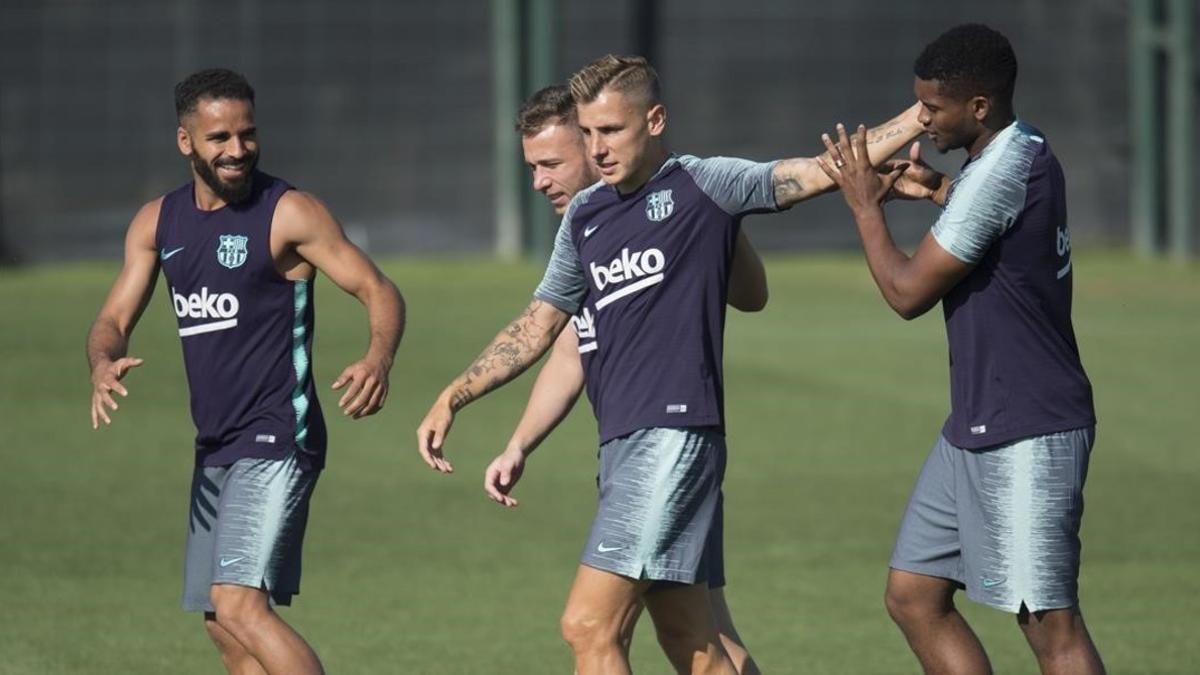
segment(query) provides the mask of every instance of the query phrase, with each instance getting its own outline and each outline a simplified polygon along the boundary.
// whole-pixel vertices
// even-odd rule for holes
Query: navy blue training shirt
[[[601,182],[575,195],[563,219],[547,273],[534,295],[567,313],[581,315],[577,322],[588,394],[598,420],[601,443],[647,427],[714,427],[724,431],[723,398],[723,336],[728,280],[741,217],[747,213],[776,210],[771,173],[774,163],[757,163],[738,159],[671,156],[645,185],[626,196]]]
[[[314,315],[311,280],[290,281],[278,273],[270,249],[271,226],[278,199],[292,187],[280,179],[255,171],[251,196],[245,202],[206,212],[196,206],[191,182],[164,196],[157,226],[156,243],[173,310],[177,317],[191,399],[192,416],[197,430],[195,445],[197,465],[224,466],[243,458],[283,458],[295,452],[302,467],[318,469],[324,465],[326,429],[312,380],[311,355]]]
[[[950,356],[951,412],[943,427],[944,437],[958,447],[976,449],[1028,437],[1095,425],[1091,384],[1082,366],[1071,320],[1073,276],[1063,171],[1041,132],[1017,120],[997,134],[977,157],[969,161],[952,185],[946,208],[931,231],[939,245],[957,258],[976,267],[942,299]]]

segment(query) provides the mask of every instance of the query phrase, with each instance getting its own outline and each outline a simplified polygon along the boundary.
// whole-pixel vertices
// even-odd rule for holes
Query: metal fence
[[[175,150],[172,85],[192,70],[219,64],[245,72],[257,90],[263,168],[323,197],[356,238],[376,252],[488,251],[493,245],[492,57],[489,4],[470,0],[327,2],[323,0],[246,0],[236,3],[189,0],[126,0],[110,2],[5,0],[0,11],[0,235],[10,255],[33,260],[118,256],[122,232],[139,205],[189,179],[186,164]],[[1072,230],[1078,240],[1123,242],[1129,240],[1127,58],[1128,11],[1123,0],[928,1],[920,3],[679,0],[657,2],[656,59],[670,112],[668,138],[673,150],[700,155],[722,154],[760,159],[816,154],[819,134],[837,122],[881,122],[912,101],[911,63],[923,45],[952,24],[978,20],[998,28],[1012,40],[1020,63],[1017,112],[1045,132],[1067,172]],[[604,52],[632,52],[644,12],[638,2],[561,1],[558,5],[558,58],[553,71],[559,79]],[[758,243],[767,248],[848,247],[856,239],[837,197],[825,197],[780,216],[752,218],[748,227]],[[935,215],[931,208],[903,204],[893,209],[898,238],[915,242]]]

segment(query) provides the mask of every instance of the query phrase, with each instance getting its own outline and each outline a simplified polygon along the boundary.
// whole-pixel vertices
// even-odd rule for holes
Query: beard
[[[258,153],[248,154],[240,160],[220,160],[212,165],[204,161],[194,150],[189,157],[195,171],[209,188],[223,201],[228,204],[238,204],[247,200],[252,192],[254,172],[258,159]],[[235,182],[225,182],[216,173],[216,168],[221,166],[245,166],[247,170],[244,177],[240,180]]]

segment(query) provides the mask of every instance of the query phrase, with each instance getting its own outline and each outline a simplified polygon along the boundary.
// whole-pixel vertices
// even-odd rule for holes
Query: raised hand
[[[106,361],[98,363],[92,374],[93,390],[91,400],[91,420],[93,429],[98,429],[101,419],[106,426],[112,423],[105,406],[116,412],[119,407],[112,395],[113,391],[123,397],[128,397],[128,390],[119,382],[130,370],[143,364],[143,359],[131,357],[124,357],[113,361]]]
[[[485,470],[484,489],[490,499],[506,507],[515,507],[519,505],[519,501],[508,495],[519,480],[523,472],[525,456],[519,449],[509,449],[494,459]]]
[[[866,128],[861,124],[852,138],[848,138],[844,127],[840,122],[837,126],[838,142],[834,144],[828,134],[823,134],[822,139],[828,151],[832,166],[819,156],[816,161],[826,175],[836,183],[851,210],[856,213],[868,208],[878,208],[900,176],[908,167],[907,163],[898,164],[885,174],[880,174],[871,166],[865,146]]]
[[[337,404],[346,415],[356,419],[374,414],[382,408],[387,396],[389,388],[388,376],[390,365],[374,359],[363,359],[345,368],[332,385],[332,389],[337,390],[346,387],[345,391]]]
[[[901,165],[907,165],[903,172],[894,184],[888,198],[911,200],[928,199],[944,205],[946,191],[949,184],[948,178],[925,163],[920,156],[920,141],[909,146],[909,160],[890,160],[883,165],[882,169],[889,173]]]

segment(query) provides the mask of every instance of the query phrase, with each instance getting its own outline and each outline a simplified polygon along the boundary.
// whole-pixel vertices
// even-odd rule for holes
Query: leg
[[[258,661],[227,631],[217,623],[215,613],[207,612],[204,614],[206,631],[218,649],[227,672],[231,675],[266,675],[266,672]]]
[[[213,584],[211,594],[217,625],[230,635],[271,675],[323,675],[324,671],[315,653],[302,637],[280,618],[269,606],[265,590],[228,584]]]
[[[1024,606],[1016,618],[1037,659],[1043,675],[1103,675],[1105,670],[1099,654],[1090,637],[1078,606],[1072,608],[1052,610],[1030,613]]]
[[[631,651],[632,643],[637,623],[644,608],[643,602],[639,599],[632,609],[629,611],[621,628],[619,640],[622,649],[627,661]]]
[[[892,569],[889,573],[885,601],[889,614],[902,631],[927,674],[986,674],[992,672],[988,659],[978,639],[954,605],[953,598],[956,587],[951,580]]]
[[[732,662],[739,675],[760,675],[761,671],[753,659],[737,631],[723,592],[723,588],[710,588],[709,595],[719,637],[722,646]]]
[[[736,675],[736,669],[721,645],[707,585],[701,583],[652,591],[645,596],[646,606],[654,622],[659,642],[677,672],[683,675]]]
[[[648,583],[581,565],[571,590],[561,622],[562,635],[573,651],[577,675],[610,674],[620,675],[630,673],[627,651],[622,644],[623,628],[632,624],[635,613],[640,610],[640,598]]]

